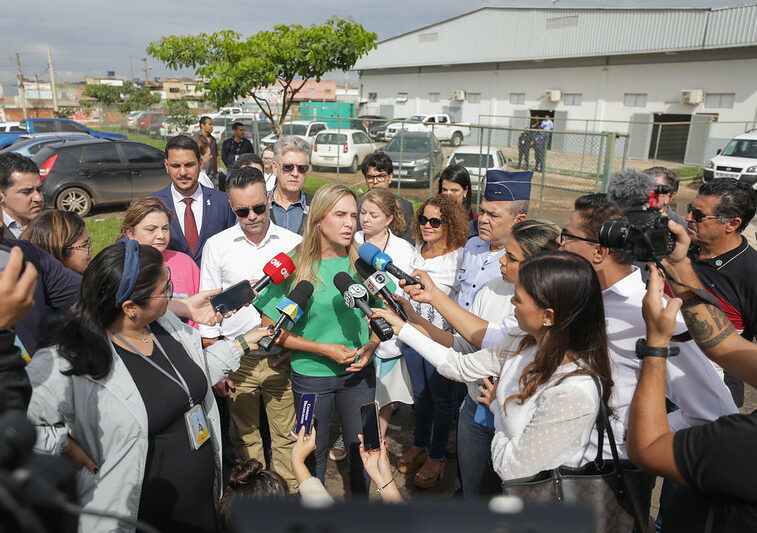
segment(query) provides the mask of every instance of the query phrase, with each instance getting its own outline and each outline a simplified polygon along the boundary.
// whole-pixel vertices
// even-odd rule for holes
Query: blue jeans
[[[413,390],[415,423],[413,445],[420,448],[429,449],[429,458],[444,462],[449,435],[453,424],[457,406],[456,399],[457,394],[456,383],[440,375],[435,368],[410,347],[404,346],[403,351],[410,376]]]
[[[487,471],[491,469],[489,460],[491,456],[491,444],[494,434],[494,429],[490,429],[479,424],[474,421],[474,415],[478,404],[467,394],[458,418],[457,437],[457,453],[460,470],[463,495],[466,500],[474,500],[478,498],[481,490],[481,485]]]
[[[329,448],[329,426],[332,412],[335,406],[339,416],[345,447],[350,466],[350,485],[353,494],[367,494],[370,486],[370,479],[363,466],[359,451],[359,441],[357,435],[363,432],[359,406],[375,401],[376,373],[373,363],[369,363],[360,372],[331,377],[315,377],[302,375],[292,371],[292,387],[296,408],[299,409],[301,395],[314,392],[317,396],[314,414],[314,425],[316,429],[316,449],[306,460],[306,464],[311,473],[323,483],[325,478],[327,455]]]

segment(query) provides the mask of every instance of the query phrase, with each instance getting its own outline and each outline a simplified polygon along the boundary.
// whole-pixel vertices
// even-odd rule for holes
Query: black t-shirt
[[[708,516],[712,523],[711,532],[735,531],[757,531],[757,419],[757,411],[747,415],[738,414],[721,417],[717,421],[679,431],[674,435],[673,450],[677,467],[688,486],[677,490],[670,507],[666,510],[663,528],[666,533],[681,531],[706,531]]]

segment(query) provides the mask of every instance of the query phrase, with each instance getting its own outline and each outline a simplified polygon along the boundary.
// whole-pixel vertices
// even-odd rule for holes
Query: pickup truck
[[[470,128],[466,126],[453,123],[449,115],[445,114],[428,114],[424,115],[415,115],[408,117],[404,123],[400,122],[393,122],[389,124],[386,129],[385,137],[387,141],[396,135],[399,131],[403,130],[413,132],[422,132],[431,133],[432,131],[437,139],[442,142],[447,142],[452,146],[459,146],[462,142],[464,137],[470,135]]]
[[[85,133],[97,138],[126,139],[125,135],[114,133],[95,131],[75,121],[66,119],[38,118],[31,118],[20,122],[19,125],[23,131],[0,133],[0,149],[4,148],[12,144],[16,141],[23,135],[38,133]]]

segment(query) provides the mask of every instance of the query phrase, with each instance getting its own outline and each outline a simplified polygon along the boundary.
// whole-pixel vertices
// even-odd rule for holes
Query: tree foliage
[[[332,17],[325,24],[306,27],[299,25],[277,25],[270,31],[262,31],[245,39],[237,32],[227,31],[191,36],[166,36],[148,46],[147,52],[173,69],[194,68],[197,76],[202,78],[208,96],[216,106],[221,107],[250,95],[274,125],[278,134],[295,97],[307,80],[314,79],[319,81],[324,74],[333,70],[350,70],[359,58],[375,47],[376,34],[368,31],[356,22]],[[281,113],[276,115],[269,101],[261,94],[260,90],[273,86],[278,82],[283,86]],[[303,79],[301,84],[293,84],[295,79]]]
[[[151,93],[149,89],[131,84],[126,84],[122,86],[116,86],[101,84],[87,84],[82,94],[95,100],[101,106],[112,106],[117,105],[120,111],[124,113],[137,110],[146,110],[151,106],[159,103],[161,99],[160,95]]]
[[[186,131],[189,127],[197,121],[197,117],[192,114],[189,107],[188,102],[184,97],[180,99],[166,101],[166,109],[169,116],[167,122],[180,131]]]
[[[122,94],[124,87],[101,84],[87,84],[82,94],[93,99],[102,105],[110,106],[122,102],[123,100]]]

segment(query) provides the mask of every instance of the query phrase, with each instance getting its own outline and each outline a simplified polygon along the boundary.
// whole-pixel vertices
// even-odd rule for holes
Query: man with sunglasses
[[[310,201],[312,197],[302,191],[309,167],[309,156],[311,148],[308,142],[296,136],[283,136],[274,144],[274,156],[273,167],[275,171],[277,180],[274,189],[270,192],[271,206],[270,217],[273,223],[303,236]]]
[[[393,177],[393,163],[390,157],[383,152],[377,151],[365,157],[362,164],[361,169],[369,191],[377,188],[388,189],[392,183]],[[414,217],[414,211],[411,203],[407,200],[401,197],[394,195],[403,214],[405,222],[405,230],[398,236],[412,244],[415,244],[413,232],[413,226],[412,221]],[[361,231],[360,218],[358,216],[357,231]],[[362,196],[358,203],[358,213],[362,202]]]
[[[269,200],[262,172],[257,168],[247,166],[234,169],[227,183],[229,202],[238,223],[210,238],[206,244],[201,270],[200,289],[226,289],[243,280],[257,280],[263,276],[263,267],[275,255],[291,251],[301,240],[301,236],[271,222]],[[270,429],[273,467],[295,489],[296,483],[291,468],[291,450],[293,443],[288,435],[295,423],[295,412],[288,364],[278,364],[282,353],[281,347],[273,346],[270,352],[254,351],[242,359],[240,369],[219,385],[227,391],[213,389],[225,396],[230,391],[228,407],[237,431],[235,440],[236,450],[243,459],[255,458],[265,464],[260,428],[260,404],[264,405]],[[217,326],[199,326],[205,347],[220,338],[232,339],[261,324],[261,316],[253,306],[242,308]]]
[[[757,328],[757,253],[741,234],[755,215],[757,203],[757,192],[746,182],[728,178],[711,180],[700,187],[697,195],[689,205],[686,217],[687,230],[693,242],[689,254],[694,270],[710,292],[717,297],[725,314],[741,334],[750,341],[754,339]],[[744,391],[742,382],[726,374],[726,381],[734,394],[737,405],[742,405]]]

